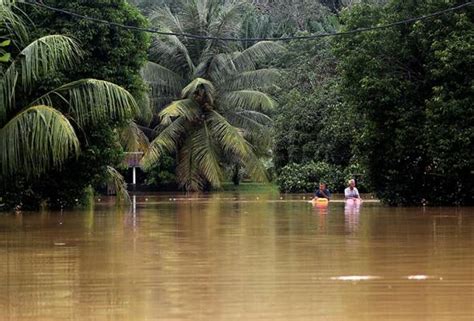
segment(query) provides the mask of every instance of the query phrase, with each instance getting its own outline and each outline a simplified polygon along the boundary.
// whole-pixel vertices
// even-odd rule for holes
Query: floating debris
[[[409,280],[426,280],[432,278],[432,277],[425,275],[411,275],[406,278]]]
[[[343,276],[333,277],[329,278],[332,280],[345,281],[365,281],[370,280],[379,279],[382,277],[374,276],[362,276],[355,275],[351,276]]]

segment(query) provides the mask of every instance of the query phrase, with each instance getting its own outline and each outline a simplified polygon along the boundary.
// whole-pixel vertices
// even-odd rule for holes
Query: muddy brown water
[[[221,193],[204,197],[167,194],[137,197],[135,208],[116,208],[109,199],[100,200],[94,209],[66,212],[49,212],[0,215],[0,320],[366,320],[474,320],[474,208],[386,208],[375,202],[365,202],[360,207],[333,201],[328,207],[314,207],[298,196]]]

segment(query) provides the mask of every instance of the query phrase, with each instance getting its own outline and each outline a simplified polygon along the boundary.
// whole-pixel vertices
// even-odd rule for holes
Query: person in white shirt
[[[345,195],[345,199],[360,199],[360,196],[358,191],[356,187],[355,186],[355,180],[353,179],[351,179],[348,181],[349,187],[346,188],[344,193]]]

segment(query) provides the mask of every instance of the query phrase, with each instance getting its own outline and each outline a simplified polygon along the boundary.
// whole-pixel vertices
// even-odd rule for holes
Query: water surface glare
[[[314,207],[300,196],[262,195],[223,193],[200,198],[169,195],[137,196],[136,211],[116,208],[105,198],[94,209],[69,212],[49,212],[0,215],[0,320],[297,320],[392,320],[409,321],[474,320],[474,208],[388,208],[369,201],[357,207],[334,202],[327,207]]]

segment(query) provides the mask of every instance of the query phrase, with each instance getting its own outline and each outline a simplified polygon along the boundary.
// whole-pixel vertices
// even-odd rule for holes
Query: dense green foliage
[[[337,61],[329,41],[317,40],[319,41],[293,42],[289,44],[287,52],[279,59],[278,64],[285,70],[280,85],[284,90],[278,92],[276,96],[279,103],[278,112],[275,116],[275,133],[274,162],[279,175],[278,183],[282,191],[289,192],[307,192],[313,190],[321,175],[321,168],[335,173],[331,174],[322,170],[324,179],[330,178],[329,184],[333,190],[341,191],[344,184],[344,175],[342,174],[349,165],[356,166],[354,154],[357,130],[360,125],[360,119],[342,99],[339,86],[340,79],[336,71]]]
[[[474,134],[473,120],[474,116],[473,68],[474,64],[474,8],[470,8],[433,19],[388,29],[373,31],[339,39],[337,49],[343,79],[342,84],[344,99],[365,121],[363,129],[358,136],[360,156],[369,171],[369,177],[378,196],[390,204],[419,204],[423,200],[433,203],[454,204],[468,204],[473,202]],[[385,23],[440,10],[465,1],[433,1],[427,2],[395,0],[382,9],[371,5],[358,5],[343,15],[343,23],[347,29]]]
[[[146,95],[147,88],[142,79],[139,72],[146,60],[150,40],[146,33],[125,30],[74,18],[42,9],[27,11],[35,26],[34,33],[38,36],[50,34],[60,34],[69,35],[81,43],[82,53],[81,61],[72,68],[48,75],[43,81],[39,90],[46,91],[59,84],[83,78],[94,78],[103,79],[121,85],[140,101],[142,96]],[[126,125],[110,119],[83,130],[85,134],[81,139],[81,143],[83,151],[75,161],[70,161],[55,175],[47,175],[40,178],[43,185],[48,186],[47,191],[35,191],[40,195],[47,193],[48,199],[59,199],[62,204],[69,205],[71,199],[83,199],[85,195],[85,188],[90,185],[97,189],[106,181],[108,174],[104,169],[108,166],[119,166],[122,159],[122,149],[117,143],[117,135],[113,133],[117,127]],[[77,13],[124,24],[142,27],[147,25],[146,19],[133,7],[124,0],[82,1],[72,1],[54,0],[47,3]],[[31,187],[40,186],[37,181],[33,181]]]
[[[325,162],[310,162],[303,164],[298,164],[292,163],[282,168],[276,182],[282,192],[295,193],[303,193],[314,192],[317,188],[320,182],[325,182],[330,190],[335,191],[340,191],[344,185],[344,176],[340,168],[334,165],[331,165]]]
[[[108,174],[107,167],[112,163],[118,164],[122,158],[122,154],[115,148],[109,146],[108,142],[116,139],[116,135],[109,127],[95,129],[89,134],[87,138],[89,146],[83,150],[78,158],[71,159],[62,166],[72,173],[64,176],[64,170],[54,169],[48,171],[39,177],[33,180],[27,180],[22,177],[15,177],[15,184],[8,184],[8,189],[3,192],[3,203],[5,208],[11,208],[20,207],[25,210],[36,210],[41,204],[53,208],[69,208],[90,202],[88,191],[84,189],[85,186],[104,187],[104,182],[108,181]],[[90,170],[90,163],[94,163],[96,167],[94,170]]]
[[[176,10],[180,7],[181,3],[187,1],[179,0],[128,0],[128,2],[138,7],[141,12],[147,16],[153,12],[154,10],[167,6],[172,10]]]
[[[245,43],[191,39],[179,36],[150,36],[143,32],[122,29],[23,4],[22,12],[12,6],[12,1],[0,0],[0,203],[9,207],[37,208],[41,204],[57,207],[69,207],[83,203],[88,191],[101,188],[108,179],[120,182],[113,167],[121,164],[123,151],[144,152],[145,184],[154,188],[179,185],[186,190],[200,190],[217,187],[230,180],[238,184],[242,177],[265,181],[268,167],[276,176],[280,190],[286,192],[312,192],[320,181],[326,182],[333,191],[341,192],[348,178],[356,178],[361,192],[372,190],[388,204],[472,204],[474,192],[474,119],[473,98],[474,32],[473,7],[417,22],[329,39],[294,41],[284,44],[250,41]],[[152,26],[163,31],[221,37],[272,37],[364,28],[431,13],[465,2],[460,0],[403,1],[367,0],[226,1],[222,0],[49,0],[48,4],[84,15],[138,27]],[[26,13],[34,24],[27,24]]]
[[[162,188],[177,188],[178,186],[177,179],[175,173],[176,167],[176,163],[175,158],[168,155],[164,155],[158,162],[147,171],[147,177],[145,181],[145,184],[150,187],[157,189]]]
[[[83,19],[75,18],[59,13],[42,9],[28,11],[29,16],[35,24],[35,31],[37,35],[58,34],[74,37],[82,46],[83,54],[81,63],[76,65],[74,69],[63,72],[64,77],[72,80],[92,77],[109,81],[120,85],[138,98],[146,89],[139,72],[146,61],[148,49],[150,44],[150,38],[147,33],[127,30],[120,28],[116,28]],[[124,0],[73,0],[52,0],[47,3],[52,6],[80,14],[132,26],[146,27],[148,23],[145,17],[140,14],[137,9],[130,5]],[[62,75],[55,75],[60,78]]]
[[[331,192],[343,193],[349,179],[356,178],[359,191],[363,193],[370,191],[366,178],[365,171],[360,165],[352,164],[346,167],[339,166],[325,162],[315,162],[312,161],[301,164],[291,163],[280,169],[278,177],[276,181],[280,191],[287,193],[305,193],[314,192],[318,187],[321,182],[326,183]]]
[[[308,0],[295,0],[293,1],[281,0],[254,3],[246,13],[244,23],[244,28],[246,36],[270,36],[279,37],[283,35],[290,35],[299,32],[309,32],[334,31],[337,24],[337,17],[330,10],[336,11],[341,8],[339,5],[337,10],[332,4],[324,3],[326,1]]]
[[[119,164],[120,147],[117,143],[115,128],[138,112],[138,108],[132,96],[122,88],[110,82],[89,79],[93,77],[121,82],[136,94],[140,94],[145,88],[139,74],[139,69],[146,56],[146,49],[141,49],[143,37],[135,43],[130,43],[129,52],[118,53],[117,46],[123,40],[126,44],[127,36],[121,33],[114,36],[108,33],[102,36],[90,25],[81,31],[80,24],[48,12],[36,11],[30,13],[32,19],[43,25],[33,33],[40,38],[27,46],[26,40],[30,35],[32,26],[25,23],[23,14],[15,16],[19,21],[11,34],[15,39],[15,53],[9,68],[0,68],[2,79],[1,102],[0,111],[5,111],[0,128],[0,147],[2,151],[1,194],[10,194],[6,205],[21,205],[25,207],[38,207],[42,201],[51,206],[69,206],[75,204],[75,199],[82,200],[89,185],[96,187],[112,175],[117,178],[116,174],[109,166]],[[75,41],[67,37],[47,34],[57,34],[62,31],[74,35]],[[122,5],[139,18],[137,11],[121,1]],[[126,63],[127,58],[138,60],[137,55],[142,55],[141,62]],[[89,50],[79,49],[78,38],[84,43]],[[12,91],[16,95],[15,99],[8,99],[6,93]],[[128,39],[137,38],[130,31]],[[116,68],[122,61],[124,68]],[[16,107],[20,113],[12,113]],[[104,41],[110,37],[110,44]],[[14,25],[10,21],[6,26]],[[22,110],[23,106],[31,109]]]

